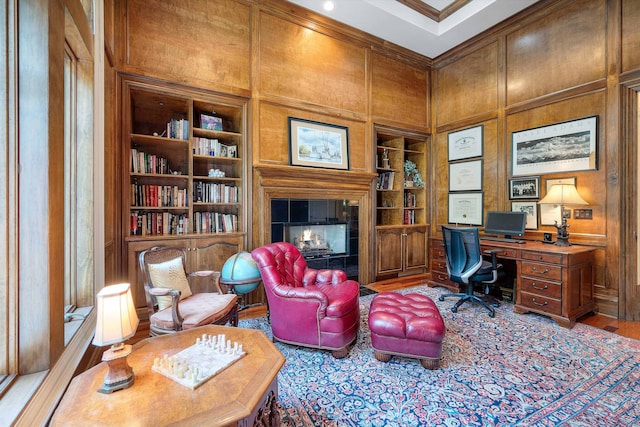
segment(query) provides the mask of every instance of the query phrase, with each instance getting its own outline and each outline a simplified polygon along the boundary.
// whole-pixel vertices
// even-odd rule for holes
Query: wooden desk
[[[578,318],[593,311],[595,307],[593,292],[595,247],[575,245],[564,247],[532,241],[522,244],[481,240],[482,249],[502,249],[498,257],[515,261],[516,267],[515,299],[514,312],[519,313],[535,312],[551,318],[563,327],[572,327]],[[429,286],[444,286],[458,293],[459,288],[458,284],[449,280],[446,268],[446,256],[441,238],[431,238],[431,265],[432,279],[428,282]]]
[[[277,374],[286,360],[262,331],[220,326],[206,326],[174,334],[146,339],[134,345],[133,352],[127,359],[135,374],[135,382],[131,387],[108,395],[99,393],[107,367],[101,363],[74,378],[53,417],[51,426],[124,425],[149,426],[172,425],[189,425],[226,426],[279,425],[279,419],[276,406],[278,397]],[[151,370],[154,358],[174,354],[192,345],[203,334],[225,334],[227,339],[241,343],[248,354],[193,391]]]

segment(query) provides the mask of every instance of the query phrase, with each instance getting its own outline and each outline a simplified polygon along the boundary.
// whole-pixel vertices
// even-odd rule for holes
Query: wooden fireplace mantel
[[[302,186],[306,188],[316,188],[324,191],[336,189],[344,191],[346,189],[358,189],[366,191],[370,191],[371,185],[375,180],[378,174],[368,172],[299,167],[293,166],[265,165],[255,165],[254,170],[258,175],[261,186],[278,188],[283,187],[292,187],[294,188]]]
[[[374,250],[371,246],[373,242],[371,238],[373,228],[372,215],[372,203],[375,184],[376,174],[369,172],[326,169],[261,164],[254,166],[253,193],[253,209],[254,213],[253,240],[255,247],[271,242],[271,199],[278,198],[324,199],[344,199],[358,205],[359,209],[359,279],[361,283],[368,283],[374,272],[369,271],[374,264],[373,259]]]

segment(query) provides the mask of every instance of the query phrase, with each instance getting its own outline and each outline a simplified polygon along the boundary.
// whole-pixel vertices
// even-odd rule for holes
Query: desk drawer
[[[551,282],[547,281],[530,278],[522,277],[521,280],[521,290],[524,292],[534,293],[544,297],[555,298],[561,299],[561,284],[555,282]]]
[[[521,264],[521,276],[532,276],[544,278],[548,280],[556,280],[560,281],[562,277],[562,266],[543,264],[535,263],[523,260]]]
[[[449,281],[449,277],[448,273],[439,271],[436,271],[432,270],[432,278],[433,280],[438,282],[447,283],[447,282],[454,283]]]
[[[446,261],[444,260],[436,259],[432,259],[431,264],[431,271],[434,272],[441,272],[446,274],[447,270]]]
[[[521,254],[521,258],[524,260],[529,260],[557,264],[562,264],[562,254],[544,253],[540,252],[522,251]]]
[[[446,253],[443,247],[439,247],[441,248],[432,248],[431,253],[431,257],[432,259],[441,260],[445,260],[446,258]]]
[[[520,295],[521,301],[521,305],[525,306],[532,309],[544,311],[546,313],[557,315],[561,315],[561,301],[556,299],[550,298],[536,294],[532,294],[525,292],[521,292]]]

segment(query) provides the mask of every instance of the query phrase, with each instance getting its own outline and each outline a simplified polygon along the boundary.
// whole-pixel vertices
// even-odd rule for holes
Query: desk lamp
[[[104,287],[97,295],[97,316],[96,333],[92,344],[98,346],[112,346],[103,353],[102,359],[108,366],[108,372],[105,374],[103,388],[97,391],[106,394],[130,387],[134,381],[134,372],[127,362],[127,357],[131,352],[132,346],[122,342],[135,335],[139,320],[133,302],[129,283],[123,283]]]
[[[557,229],[557,241],[554,243],[559,246],[570,246],[569,240],[569,234],[567,230],[569,227],[567,220],[564,214],[564,205],[589,205],[578,193],[574,184],[554,184],[550,189],[546,196],[537,203],[542,204],[560,205],[561,219],[561,223],[559,226],[557,219],[555,222],[555,226]]]

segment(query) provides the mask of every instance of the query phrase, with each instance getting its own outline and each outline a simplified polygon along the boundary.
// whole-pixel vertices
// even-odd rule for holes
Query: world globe
[[[223,266],[221,273],[221,283],[226,284],[233,285],[234,292],[237,294],[245,294],[254,290],[259,284],[261,279],[261,275],[258,267],[249,252],[243,251],[229,257]],[[255,279],[255,282],[250,280]],[[248,284],[244,282],[249,281]]]

